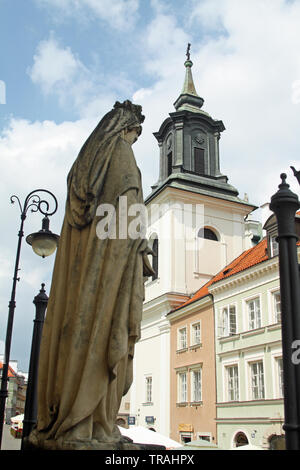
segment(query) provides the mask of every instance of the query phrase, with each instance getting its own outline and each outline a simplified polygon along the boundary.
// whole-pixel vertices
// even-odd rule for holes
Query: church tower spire
[[[180,95],[177,99],[174,104],[176,111],[180,111],[185,110],[195,112],[199,112],[199,111],[203,105],[204,101],[201,97],[197,94],[193,79],[192,70],[193,63],[190,58],[190,48],[191,44],[189,42],[186,53],[187,59],[184,64],[186,68],[186,71],[184,83],[182,91]]]
[[[224,200],[242,205],[246,203],[238,197],[238,190],[228,182],[228,177],[221,173],[219,143],[221,134],[225,129],[223,122],[215,119],[207,112],[202,109],[205,100],[197,94],[192,73],[193,63],[190,56],[190,44],[188,44],[185,63],[185,77],[182,91],[174,104],[176,112],[171,112],[154,135],[158,142],[160,154],[159,177],[157,183],[152,186],[152,191],[146,199],[146,205],[167,189],[171,188],[212,198],[216,200]]]

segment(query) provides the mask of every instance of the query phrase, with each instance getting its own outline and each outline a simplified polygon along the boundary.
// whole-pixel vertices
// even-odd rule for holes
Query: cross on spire
[[[191,45],[192,44],[188,43],[186,55],[187,56],[187,60],[190,60],[190,49]]]

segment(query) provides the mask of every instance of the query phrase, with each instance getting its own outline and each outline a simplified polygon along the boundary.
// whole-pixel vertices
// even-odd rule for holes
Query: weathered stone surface
[[[120,440],[119,442],[111,443],[103,443],[99,442],[94,439],[88,440],[67,441],[63,439],[51,440],[42,440],[40,441],[26,438],[24,441],[24,450],[31,451],[59,451],[63,450],[70,451],[79,451],[83,450],[88,451],[103,451],[107,450],[114,451],[147,451],[166,450],[165,446],[156,445],[130,442],[129,440]]]
[[[141,132],[141,124],[144,118],[141,114],[141,107],[127,101],[122,104],[117,102],[113,110],[103,118],[83,146],[68,176],[68,191],[65,216],[56,257],[49,300],[41,345],[38,384],[38,413],[37,426],[30,436],[30,446],[43,449],[88,450],[108,448],[117,449],[130,445],[121,441],[121,435],[115,423],[122,396],[126,394],[132,382],[132,367],[135,342],[139,339],[143,302],[143,283],[145,272],[145,255],[148,241],[142,238],[119,237],[120,196],[126,196],[128,208],[133,204],[143,204],[141,177],[131,146]],[[103,204],[112,206],[115,212],[117,237],[100,238],[97,230],[100,219],[98,209]],[[126,213],[127,227],[132,220]]]

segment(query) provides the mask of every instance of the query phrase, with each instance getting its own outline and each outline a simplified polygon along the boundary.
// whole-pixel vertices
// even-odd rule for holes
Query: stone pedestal
[[[46,440],[40,441],[31,437],[30,440],[26,437],[23,441],[23,449],[27,451],[49,451],[65,450],[69,451],[86,450],[99,450],[103,451],[107,450],[114,451],[133,451],[137,450],[155,451],[157,450],[162,451],[167,449],[162,445],[151,444],[135,443],[128,438],[123,438],[119,441],[110,443],[106,442],[102,443],[94,439],[90,440],[74,441],[68,441],[60,439],[54,440]]]

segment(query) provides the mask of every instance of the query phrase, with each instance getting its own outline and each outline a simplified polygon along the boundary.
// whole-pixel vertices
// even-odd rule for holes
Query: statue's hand
[[[146,277],[150,277],[156,274],[152,267],[148,257],[148,253],[151,254],[153,253],[152,250],[148,251],[147,249],[142,253],[143,259],[143,276]]]

